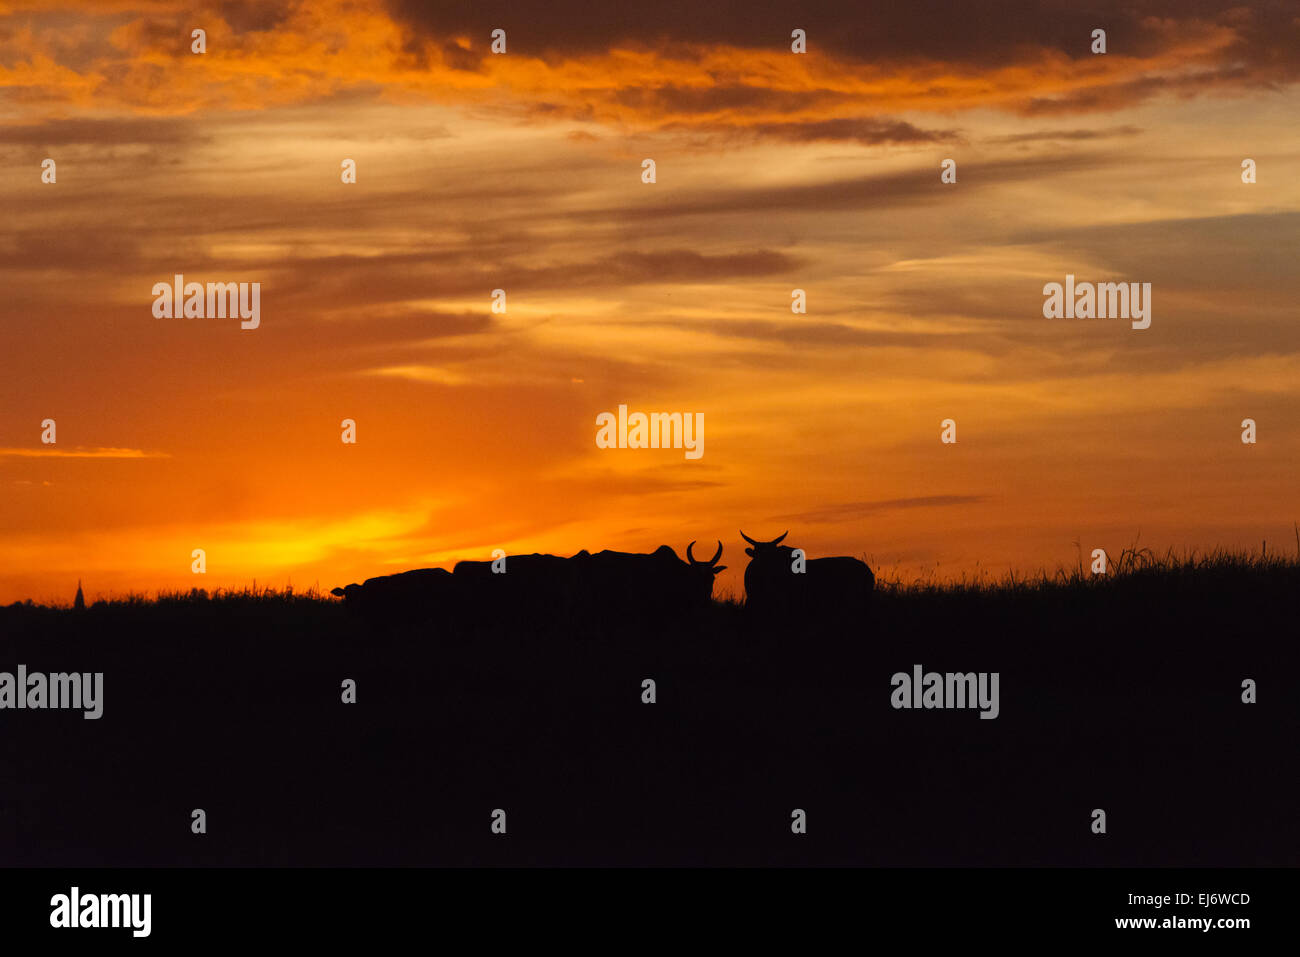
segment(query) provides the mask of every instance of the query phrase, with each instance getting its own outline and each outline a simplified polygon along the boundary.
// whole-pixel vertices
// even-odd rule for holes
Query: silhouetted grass
[[[895,571],[876,567],[876,596],[883,601],[970,598],[1008,599],[1029,594],[1041,598],[1068,593],[1122,593],[1148,587],[1158,590],[1236,587],[1250,584],[1263,589],[1300,586],[1300,555],[1227,549],[1205,551],[1169,549],[1162,553],[1132,544],[1113,556],[1108,553],[1106,574],[1093,574],[1081,555],[1078,565],[1028,572],[1009,570],[997,575],[981,570],[954,580],[936,580],[931,577],[904,578]],[[160,608],[243,607],[271,607],[296,608],[341,606],[343,602],[314,585],[304,590],[260,586],[255,582],[241,588],[162,590],[152,594],[136,592],[96,599],[87,610]],[[715,596],[714,605],[723,610],[744,607],[744,594],[727,591]],[[71,611],[71,604],[44,605],[30,601],[14,603],[6,607]]]
[[[1134,545],[1111,557],[1106,576],[1092,576],[1085,564],[1032,574],[972,575],[959,581],[904,580],[878,571],[878,593],[865,617],[814,607],[791,622],[752,616],[735,596],[672,619],[653,606],[601,612],[558,601],[551,608],[439,608],[431,601],[372,616],[320,592],[260,587],[108,597],[83,610],[23,604],[0,609],[0,668],[104,673],[105,717],[88,722],[75,713],[9,712],[0,751],[0,859],[28,865],[698,864],[1071,865],[1295,865],[1300,838],[1291,755],[1300,726],[1287,684],[1300,666],[1295,631],[1300,559],[1267,551],[1156,552]],[[969,710],[899,710],[891,705],[892,675],[917,667],[1000,674],[1001,716],[985,721]],[[795,806],[816,814],[817,827],[792,842],[788,817]],[[205,807],[218,831],[200,840],[188,830],[191,808]],[[495,807],[510,808],[510,840],[490,835],[487,814]],[[1114,831],[1101,841],[1087,827],[1092,807],[1107,808]],[[641,698],[644,678],[657,681],[659,701],[651,708]],[[357,704],[340,700],[343,680],[356,680]],[[1259,682],[1258,703],[1243,703],[1244,680]]]
[[[111,595],[87,605],[87,610],[116,610],[152,607],[167,608],[217,606],[260,606],[279,605],[293,607],[336,604],[337,600],[313,586],[299,592],[291,585],[282,590],[254,583],[241,588],[174,590],[160,590],[152,594],[141,592],[129,592],[121,596]],[[44,605],[30,601],[12,603],[8,608],[43,608],[53,610],[71,610],[71,601],[66,605]]]
[[[909,598],[966,595],[1007,597],[1025,593],[1048,594],[1056,592],[1126,590],[1145,585],[1157,586],[1184,585],[1211,586],[1217,583],[1253,581],[1263,585],[1295,583],[1300,579],[1300,556],[1222,549],[1207,551],[1170,549],[1159,555],[1150,548],[1130,546],[1113,556],[1108,553],[1106,573],[1094,575],[1083,561],[1073,567],[1060,566],[1051,572],[1043,568],[1034,573],[1008,571],[999,576],[976,574],[953,581],[935,581],[877,574],[876,590],[883,595]]]
[[[1081,556],[1078,565],[1034,572],[1009,570],[996,575],[981,570],[954,580],[935,580],[931,577],[904,578],[895,571],[875,566],[877,597],[886,601],[897,599],[911,602],[931,598],[1008,598],[1031,594],[1042,597],[1069,592],[1124,592],[1148,586],[1162,590],[1173,588],[1208,588],[1252,584],[1264,588],[1300,586],[1300,555],[1216,548],[1209,551],[1167,549],[1163,554],[1133,544],[1113,556],[1108,553],[1106,574],[1093,574]],[[87,606],[87,610],[156,608],[243,607],[282,607],[339,606],[344,603],[316,585],[303,590],[260,586],[255,582],[242,588],[174,590],[160,590],[154,593],[130,592],[124,595],[100,598]],[[736,609],[744,606],[743,592],[727,592],[715,596],[715,607]],[[8,609],[29,608],[71,611],[71,604],[44,605],[30,601],[9,604]]]

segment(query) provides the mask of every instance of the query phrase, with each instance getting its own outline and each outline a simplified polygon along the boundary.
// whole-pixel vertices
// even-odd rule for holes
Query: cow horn
[[[719,539],[718,544],[718,548],[713,557],[707,562],[701,561],[694,558],[692,550],[695,543],[697,542],[693,541],[688,545],[686,552],[689,561],[692,565],[713,567],[717,563],[721,556],[724,547]]]
[[[741,529],[740,533],[752,546],[769,545],[778,545],[788,534],[788,530],[774,540],[765,543],[756,541],[748,536]]]

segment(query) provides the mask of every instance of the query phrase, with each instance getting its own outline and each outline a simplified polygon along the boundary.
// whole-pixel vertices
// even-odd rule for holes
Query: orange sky
[[[915,16],[829,7],[800,23],[780,4],[757,3],[743,23],[669,3],[658,20],[576,14],[561,2],[546,17],[458,3],[113,3],[0,3],[0,191],[6,222],[0,237],[0,600],[69,600],[80,577],[89,596],[166,587],[341,584],[376,574],[507,552],[653,548],[724,539],[723,590],[738,590],[744,558],[737,528],[823,553],[865,555],[880,574],[953,576],[1073,563],[1081,547],[1295,546],[1300,367],[1295,246],[1300,208],[1296,17],[1271,4],[1160,3],[1139,14],[1119,5],[1008,4],[1006,20],[947,15],[943,4],[920,3]],[[261,324],[153,317],[151,287],[179,272],[191,280],[261,282]],[[1152,282],[1153,323],[1043,319],[1043,284],[1078,279]],[[618,409],[704,413],[706,451],[597,449],[596,415]],[[1091,27],[1109,27],[1108,54],[1089,53]],[[789,29],[807,27],[809,53],[789,53]],[[507,29],[507,54],[487,52],[491,27]],[[1241,444],[1242,418],[1257,419],[1259,444]],[[957,445],[939,443],[942,419],[957,420]],[[341,419],[357,420],[358,444],[341,443]],[[790,313],[793,288],[807,290],[808,314]],[[207,550],[207,575],[190,573],[192,549]],[[208,53],[190,53],[192,28],[206,29]],[[958,183],[939,182],[944,158],[958,161]],[[357,184],[339,182],[342,159],[357,161]],[[1244,157],[1258,162],[1258,183],[1240,182]],[[57,420],[57,445],[40,443],[45,418]],[[506,289],[507,313],[490,312],[492,289]],[[44,158],[57,161],[57,184],[40,182]],[[640,182],[645,157],[657,161],[657,183]]]

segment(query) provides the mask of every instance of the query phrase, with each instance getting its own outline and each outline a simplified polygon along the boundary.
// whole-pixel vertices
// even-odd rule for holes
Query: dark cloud
[[[786,107],[808,105],[808,94],[794,94],[770,90],[759,86],[731,85],[715,85],[707,87],[685,87],[668,84],[655,87],[640,87],[621,90],[614,97],[615,102],[640,110],[659,111],[666,113],[692,113],[716,111],[720,109],[739,110],[761,108],[770,109],[781,107],[779,101],[783,96],[788,102]]]
[[[442,60],[445,64],[453,69],[471,72],[480,71],[482,60],[481,52],[477,53],[454,42],[445,42],[440,45]]]
[[[697,320],[668,323],[648,320],[647,325],[670,325],[727,338],[734,338],[767,343],[778,343],[792,348],[887,347],[925,348],[935,346],[939,340],[934,333],[910,332],[860,328],[840,323],[809,321]],[[958,336],[948,333],[943,336],[943,344],[951,348]]]
[[[208,141],[211,137],[196,135],[193,122],[185,119],[144,117],[123,117],[101,119],[81,118],[48,120],[40,123],[0,127],[0,144],[37,147],[77,145],[120,146],[133,144],[154,145],[190,144]]]
[[[486,58],[491,29],[507,29],[511,54],[556,62],[625,49],[645,50],[689,64],[717,47],[788,52],[793,27],[807,30],[810,58],[824,52],[852,70],[893,69],[910,78],[934,76],[923,98],[929,108],[949,90],[969,107],[971,77],[1017,65],[1052,78],[1058,93],[988,88],[998,107],[1032,117],[1121,110],[1164,92],[1192,96],[1209,90],[1267,88],[1300,80],[1300,21],[1291,2],[1264,0],[1243,7],[1237,0],[1100,0],[1078,4],[1060,0],[1011,0],[978,6],[941,0],[863,6],[845,0],[798,8],[776,0],[703,4],[674,0],[650,4],[595,5],[583,0],[484,7],[476,3],[388,0],[392,15],[409,30],[404,42],[409,49],[450,51],[452,66],[470,70]],[[626,122],[628,110],[650,125],[658,115],[666,129],[698,120],[718,132],[746,133],[746,113],[762,122],[773,116],[822,116],[865,112],[872,100],[843,91],[772,84],[763,70],[747,72],[739,63],[734,70],[723,69],[710,84],[679,85],[657,77],[607,96],[601,91],[544,106],[555,117]],[[796,141],[839,140],[871,144],[927,142],[952,137],[951,131],[917,131],[884,119],[768,123],[757,134]],[[1093,29],[1107,30],[1108,62],[1091,53]]]
[[[89,271],[115,271],[127,264],[137,263],[143,255],[143,245],[138,238],[122,231],[95,228],[71,229],[53,225],[44,228],[15,230],[0,239],[0,271],[15,270],[65,270],[82,273]]]
[[[1248,293],[1247,305],[1255,309],[1271,299],[1293,303],[1300,289],[1295,270],[1295,237],[1300,234],[1300,212],[1269,212],[1088,226],[1018,232],[1007,237],[1008,244],[1031,244],[1059,251],[1063,266],[1081,261],[1102,262],[1119,278],[1152,282],[1157,290],[1192,290],[1221,294],[1236,292]],[[1228,177],[1236,176],[1236,155],[1229,162]]]
[[[681,249],[650,253],[628,252],[615,255],[586,266],[567,267],[564,271],[575,279],[586,279],[581,284],[617,282],[622,283],[639,283],[658,282],[667,279],[684,282],[764,276],[786,272],[798,267],[802,261],[779,252],[763,249],[745,252],[710,255],[691,250]]]
[[[934,165],[919,166],[914,170],[803,185],[750,188],[726,188],[723,184],[707,191],[674,194],[669,201],[616,210],[601,209],[584,212],[580,216],[602,219],[628,218],[646,220],[695,215],[787,211],[808,212],[832,210],[838,212],[856,209],[880,209],[921,203],[950,201],[939,181],[937,159]],[[983,163],[964,163],[961,168],[962,190],[966,192],[1007,183],[1018,183],[1080,171],[1106,168],[1125,162],[1119,157],[1100,155],[1074,155],[1059,157],[1014,159]]]
[[[788,50],[792,28],[807,30],[810,53],[822,48],[864,60],[882,56],[942,58],[948,60],[1000,60],[1007,51],[1024,45],[1078,47],[1080,56],[1088,53],[1088,34],[1101,15],[1085,5],[1014,0],[983,8],[936,0],[913,0],[907,4],[866,6],[848,1],[796,6],[777,0],[718,0],[709,4],[688,0],[665,0],[643,4],[593,4],[584,0],[486,5],[473,0],[390,0],[390,10],[414,30],[434,38],[465,34],[479,50],[487,47],[491,29],[506,28],[512,50],[529,55],[577,55],[619,47],[664,47],[675,43],[718,44]],[[1116,2],[1105,15],[1135,25],[1140,17]]]
[[[510,295],[528,295],[547,290],[602,289],[648,284],[703,283],[781,275],[797,271],[803,260],[780,252],[761,248],[735,252],[707,253],[686,249],[617,252],[597,259],[564,261],[538,266],[507,260],[485,263],[480,251],[407,251],[365,256],[346,255],[263,260],[214,259],[199,246],[173,250],[152,249],[146,254],[132,237],[113,241],[111,235],[99,229],[81,234],[51,229],[48,242],[0,243],[0,270],[26,272],[61,270],[80,276],[112,272],[121,267],[152,278],[141,282],[141,301],[146,309],[153,299],[148,292],[153,281],[164,281],[180,271],[191,281],[260,281],[264,297],[273,296],[281,309],[325,310],[336,313],[353,308],[381,314],[393,304],[442,297],[482,297],[486,311],[489,293],[507,275]],[[368,318],[363,325],[338,327],[333,335],[360,328],[364,337],[394,338],[468,334],[482,331],[469,316],[410,314],[396,318]]]
[[[908,509],[938,508],[981,503],[988,500],[987,495],[935,495],[870,501],[861,501],[826,505],[802,512],[777,516],[769,521],[817,524],[831,524],[854,520],[885,512]]]
[[[475,52],[486,53],[492,28],[507,29],[511,53],[548,57],[580,56],[619,47],[669,49],[678,44],[714,44],[788,51],[791,31],[797,27],[807,31],[810,56],[824,49],[840,57],[867,62],[937,60],[960,65],[994,66],[1036,57],[1046,49],[1077,59],[1090,59],[1091,31],[1106,28],[1110,53],[1146,58],[1171,48],[1178,35],[1177,27],[1191,22],[1233,30],[1236,39],[1220,54],[1220,63],[1243,63],[1257,75],[1295,78],[1300,73],[1299,32],[1294,4],[1283,0],[1260,0],[1245,6],[1238,0],[1147,0],[1139,5],[1122,0],[1004,0],[996,4],[955,3],[950,0],[911,0],[907,3],[865,5],[847,0],[797,6],[778,0],[660,0],[654,3],[592,3],[587,0],[553,0],[547,3],[482,4],[476,0],[389,0],[390,11],[416,35],[437,43],[453,36],[467,36]]]
[[[305,301],[318,302],[337,296],[343,301],[378,303],[405,301],[439,295],[453,296],[478,295],[485,297],[508,274],[511,292],[551,289],[605,288],[644,284],[709,282],[777,275],[794,271],[802,260],[775,251],[762,249],[730,253],[706,254],[688,248],[649,252],[621,252],[597,259],[532,266],[516,263],[483,264],[477,255],[449,253],[436,256],[418,252],[376,256],[302,259],[278,265],[283,271],[286,293],[303,296]]]
[[[716,83],[709,86],[680,86],[673,84],[625,89],[617,92],[613,97],[614,102],[646,114],[692,117],[698,114],[712,114],[722,111],[741,116],[748,113],[769,116],[773,113],[795,113],[836,108],[843,110],[860,107],[861,98],[846,92],[824,89],[792,90],[774,89],[760,84]],[[887,117],[854,118],[847,117],[828,121],[848,124],[844,132],[851,137],[859,132],[858,124],[875,124],[898,127],[907,126]],[[678,120],[662,124],[660,128],[669,129],[681,125]],[[693,123],[689,128],[699,128]]]
[[[218,5],[222,17],[236,33],[267,31],[275,29],[287,20],[296,5],[288,0],[219,0]]]
[[[1179,76],[1147,75],[1134,79],[1072,92],[1059,96],[1031,97],[1018,106],[1018,112],[1026,116],[1047,116],[1081,112],[1127,109],[1141,101],[1161,93],[1173,93],[1189,96],[1208,88],[1246,82],[1252,77],[1252,71],[1245,65],[1236,64],[1218,69],[1198,71],[1192,74]]]
[[[763,123],[747,128],[758,136],[788,142],[851,141],[866,145],[930,143],[937,142],[958,142],[961,138],[957,130],[926,130],[907,122],[883,118],[846,118],[804,122]]]
[[[1101,129],[1046,130],[988,138],[986,142],[992,144],[1018,144],[1048,141],[1082,141],[1134,136],[1145,132],[1141,127],[1127,125]]]

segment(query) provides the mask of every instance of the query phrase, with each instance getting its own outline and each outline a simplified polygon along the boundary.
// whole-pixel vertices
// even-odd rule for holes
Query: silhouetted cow
[[[649,555],[606,551],[593,555],[584,550],[569,558],[543,554],[506,556],[500,561],[461,561],[449,573],[440,569],[425,569],[372,579],[331,591],[365,614],[377,617],[411,619],[422,614],[457,619],[465,624],[519,617],[538,627],[562,627],[592,618],[611,626],[702,609],[710,605],[715,575],[726,568],[717,564],[723,551],[721,542],[710,561],[695,560],[691,541],[685,562],[666,544]]]
[[[359,584],[350,584],[345,587],[332,589],[331,594],[344,598],[351,608],[369,616],[393,619],[412,618],[446,611],[454,606],[456,596],[451,573],[439,568],[413,570],[391,575],[370,578]]]
[[[458,591],[464,615],[498,619],[504,615],[545,615],[569,617],[575,614],[583,591],[582,584],[585,568],[592,556],[584,550],[569,558],[545,554],[506,556],[495,572],[493,561],[463,561],[455,564],[452,575]]]
[[[721,541],[711,560],[701,562],[693,557],[694,540],[687,547],[687,561],[681,560],[670,546],[662,545],[654,553],[626,553],[606,550],[593,555],[585,570],[585,583],[591,604],[604,612],[657,617],[708,608],[711,602],[715,576],[727,566],[717,566],[723,550]]]
[[[832,557],[804,560],[803,572],[796,571],[792,547],[780,545],[788,532],[769,542],[758,542],[741,531],[741,535],[750,545],[746,552],[751,558],[745,572],[746,610],[750,613],[787,619],[852,619],[865,611],[874,587],[874,575],[864,562],[850,557]]]

